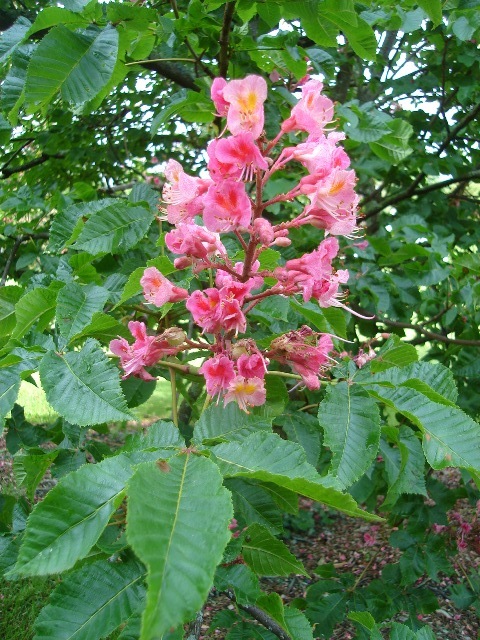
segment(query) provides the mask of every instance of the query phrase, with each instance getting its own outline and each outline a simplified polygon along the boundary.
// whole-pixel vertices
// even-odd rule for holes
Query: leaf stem
[[[170,372],[171,389],[172,409],[172,419],[174,424],[178,429],[178,409],[177,400],[176,377],[176,373],[175,368],[169,366]]]

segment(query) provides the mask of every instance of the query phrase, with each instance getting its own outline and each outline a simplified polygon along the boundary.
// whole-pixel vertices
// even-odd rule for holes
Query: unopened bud
[[[185,339],[186,339],[186,335],[185,331],[178,327],[173,327],[166,329],[162,336],[167,342],[171,346],[179,346],[184,343]]]
[[[273,244],[280,247],[287,247],[291,245],[291,241],[289,238],[285,237],[279,237],[274,240]]]
[[[174,260],[174,265],[175,269],[181,270],[191,266],[193,261],[191,257],[183,256]]]
[[[261,243],[268,246],[273,242],[274,238],[274,231],[272,226],[269,221],[263,218],[257,218],[253,224],[253,228],[254,232],[258,237]]]

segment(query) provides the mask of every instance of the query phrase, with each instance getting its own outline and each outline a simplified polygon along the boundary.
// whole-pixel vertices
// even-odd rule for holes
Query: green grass
[[[3,581],[0,587],[0,638],[7,640],[32,640],[34,633],[33,624],[40,611],[44,607],[47,598],[53,589],[58,583],[58,579],[53,577],[24,578],[17,581]]]

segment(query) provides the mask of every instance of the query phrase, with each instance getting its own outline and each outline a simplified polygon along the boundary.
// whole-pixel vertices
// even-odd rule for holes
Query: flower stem
[[[174,424],[178,429],[178,409],[177,400],[176,377],[176,373],[175,368],[169,367],[170,373],[171,388],[172,410],[172,419]]]

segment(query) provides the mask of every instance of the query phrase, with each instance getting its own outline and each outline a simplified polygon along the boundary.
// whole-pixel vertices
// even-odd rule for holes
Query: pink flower
[[[302,88],[302,97],[292,110],[291,115],[282,125],[282,131],[287,132],[297,130],[305,131],[314,136],[319,136],[323,134],[325,126],[333,120],[334,111],[333,102],[328,98],[322,95],[323,84],[319,81],[315,80],[309,80]]]
[[[234,332],[236,336],[239,333],[244,333],[246,329],[246,319],[241,309],[240,302],[231,295],[231,296],[222,299],[221,304],[221,311],[220,320],[222,328],[227,332]]]
[[[258,378],[263,379],[267,370],[267,366],[265,360],[261,354],[258,352],[251,355],[243,354],[239,357],[236,364],[237,364],[238,373],[245,378]]]
[[[145,380],[155,380],[144,368],[146,366],[152,366],[164,356],[177,353],[185,335],[183,331],[174,327],[168,330],[159,336],[147,336],[145,323],[133,321],[128,324],[129,330],[135,339],[134,343],[130,345],[123,337],[110,341],[110,350],[116,355],[120,357],[121,365],[125,373],[123,379],[133,375]],[[172,342],[173,330],[177,339]]]
[[[203,291],[197,290],[192,293],[186,302],[186,306],[192,315],[195,323],[209,333],[216,333],[221,330],[220,316],[220,294],[218,289],[214,288],[208,288]]]
[[[316,338],[317,334],[304,324],[299,330],[290,332],[273,340],[270,346],[270,356],[279,362],[289,365],[297,373],[301,376],[304,383],[310,390],[317,390],[320,386],[319,376],[321,371],[329,362],[328,352],[333,349],[333,344],[329,334],[322,335],[317,343]]]
[[[155,267],[150,267],[145,270],[140,282],[146,301],[158,307],[160,307],[167,302],[175,302],[183,300],[188,297],[188,291],[174,285]]]
[[[324,229],[331,235],[338,235],[349,236],[354,232],[357,227],[357,218],[354,211],[344,210],[339,210],[333,215],[324,209],[320,209],[311,205],[305,208],[303,222],[308,223],[317,228]]]
[[[230,179],[228,179],[216,184],[212,184],[208,190],[204,200],[205,207],[203,218],[205,225],[210,231],[217,232],[225,232],[234,230],[240,227],[248,227],[252,214],[252,207],[250,199],[246,193],[244,184]]]
[[[199,179],[195,177],[187,175],[184,171],[180,163],[171,158],[166,165],[165,174],[167,181],[164,186],[163,191],[163,198],[166,203],[178,205],[188,203],[195,198],[198,192],[199,184]]]
[[[346,169],[350,164],[350,160],[348,156],[342,148],[335,145],[340,138],[338,134],[330,134],[327,138],[323,135],[319,138],[309,137],[307,141],[299,144],[295,147],[284,150],[284,153],[290,152],[293,158],[301,162],[316,179],[323,179],[334,169]]]
[[[341,303],[337,301],[339,285],[348,280],[348,270],[340,270],[334,274],[331,260],[337,255],[339,246],[336,238],[325,238],[316,250],[309,254],[305,254],[300,258],[287,261],[284,267],[277,268],[274,273],[279,282],[283,284],[285,293],[302,292],[304,301],[308,301],[313,297],[317,299],[321,307],[337,306]]]
[[[211,87],[211,98],[214,103],[216,110],[217,114],[221,116],[225,116],[227,114],[229,103],[224,99],[223,95],[223,91],[227,84],[226,80],[220,77],[214,79]]]
[[[358,197],[354,189],[356,182],[355,172],[352,169],[347,171],[339,169],[335,169],[322,181],[318,182],[315,192],[311,195],[312,204],[317,208],[325,210],[334,216],[341,211],[354,212],[358,203]]]
[[[251,75],[241,80],[233,80],[227,83],[222,92],[223,99],[229,104],[227,116],[227,125],[231,133],[235,135],[248,131],[252,133],[255,140],[262,134],[264,122],[264,113],[263,104],[267,96],[267,86],[265,81],[261,76]]]
[[[229,384],[224,403],[225,405],[235,400],[241,409],[249,414],[248,407],[255,406],[259,406],[265,403],[266,397],[266,392],[263,380],[255,377],[247,379],[239,375],[234,378]]]
[[[259,169],[264,170],[268,169],[268,164],[255,143],[252,133],[248,131],[230,137],[221,139],[213,146],[212,151],[216,160],[221,164],[234,167],[236,171],[236,176],[247,181],[253,180],[255,174],[255,170]],[[210,149],[213,145],[209,145],[209,156],[210,154]]]
[[[165,235],[165,242],[170,251],[177,254],[184,254],[194,258],[203,259],[210,255],[214,254],[218,251],[226,255],[226,251],[222,244],[218,235],[209,231],[205,228],[195,224],[178,223],[177,227]]]
[[[227,356],[221,355],[216,355],[216,356],[205,361],[198,371],[205,376],[207,392],[210,396],[214,397],[227,389],[230,383],[235,377],[235,373],[233,363]]]

